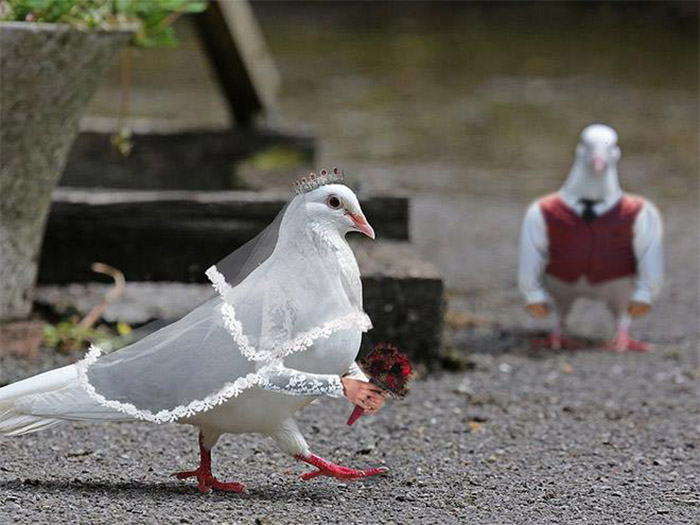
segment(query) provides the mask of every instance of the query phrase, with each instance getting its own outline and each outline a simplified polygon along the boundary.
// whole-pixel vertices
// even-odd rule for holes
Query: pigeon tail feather
[[[70,420],[79,421],[132,420],[128,416],[104,407],[93,401],[80,385],[76,365],[71,365],[43,373],[4,387],[0,389],[0,435],[15,436],[30,433],[49,428]]]

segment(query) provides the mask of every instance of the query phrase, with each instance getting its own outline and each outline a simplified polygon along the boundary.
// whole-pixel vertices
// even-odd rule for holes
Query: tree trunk
[[[24,318],[30,313],[42,239],[52,191],[61,176],[69,150],[77,134],[80,116],[95,90],[104,71],[119,48],[127,42],[131,33],[126,31],[80,31],[60,24],[32,24],[20,22],[0,23],[0,203],[0,321]]]

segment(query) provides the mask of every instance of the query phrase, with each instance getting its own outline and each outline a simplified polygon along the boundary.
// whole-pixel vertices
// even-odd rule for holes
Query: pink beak
[[[593,170],[596,175],[599,175],[603,173],[606,167],[606,160],[601,156],[594,156],[592,160],[592,164]]]
[[[375,239],[375,233],[371,225],[367,221],[365,217],[360,213],[357,214],[349,212],[345,212],[352,220],[357,231],[363,233],[371,239]]]

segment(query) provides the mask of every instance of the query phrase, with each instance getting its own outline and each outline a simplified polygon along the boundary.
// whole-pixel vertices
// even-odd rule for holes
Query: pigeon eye
[[[338,209],[341,207],[341,203],[340,199],[336,196],[335,195],[331,195],[327,200],[327,205],[332,209]]]

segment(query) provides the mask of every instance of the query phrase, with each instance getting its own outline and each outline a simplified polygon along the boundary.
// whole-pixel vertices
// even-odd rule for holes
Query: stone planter
[[[34,24],[19,22],[1,22],[0,27],[0,124],[0,321],[25,318],[30,312],[42,238],[51,200],[51,194],[61,175],[71,146],[77,134],[79,120],[103,73],[117,52],[130,38],[130,31],[80,31],[62,24]]]

